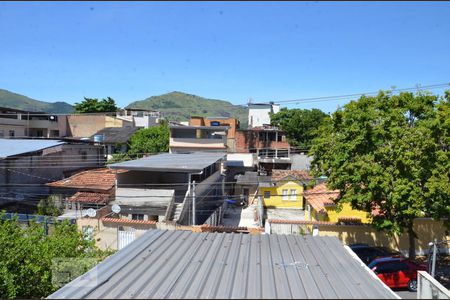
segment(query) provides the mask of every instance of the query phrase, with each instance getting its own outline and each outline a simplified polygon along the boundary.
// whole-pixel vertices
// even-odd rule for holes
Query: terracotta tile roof
[[[304,181],[308,181],[312,179],[312,178],[307,171],[303,170],[289,170],[273,169],[272,171],[272,175],[271,177],[273,181],[278,181],[283,179],[287,177],[291,177],[297,180]]]
[[[311,205],[313,209],[322,214],[326,214],[325,206],[334,206],[335,204],[334,200],[335,200],[340,196],[339,190],[330,190],[327,188],[325,183],[320,183],[310,190],[304,192],[304,196],[306,201]]]
[[[127,219],[107,218],[106,218],[102,218],[101,221],[107,223],[127,224],[129,224],[134,225],[132,224],[139,225],[156,225],[157,222],[155,221],[136,220]]]
[[[270,223],[283,224],[290,224],[309,225],[336,225],[336,223],[332,222],[320,221],[316,221],[298,220],[293,220],[275,219],[268,219],[269,224]]]
[[[361,222],[362,219],[360,217],[346,216],[341,216],[343,217],[338,217],[338,222]]]
[[[84,171],[75,174],[68,178],[45,184],[48,186],[54,187],[69,188],[93,190],[109,190],[113,188],[115,184],[116,170],[112,170],[107,168],[103,168],[99,169],[96,169]],[[127,171],[121,170],[117,170],[117,173],[122,173]]]
[[[71,196],[68,200],[71,202],[91,203],[102,204],[107,204],[107,203],[111,196],[109,193],[105,193],[85,192],[78,192]]]

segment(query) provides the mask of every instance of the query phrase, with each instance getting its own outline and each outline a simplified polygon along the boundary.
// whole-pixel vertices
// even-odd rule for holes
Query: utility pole
[[[191,225],[196,225],[196,204],[195,187],[195,179],[192,184],[192,210],[193,224]]]

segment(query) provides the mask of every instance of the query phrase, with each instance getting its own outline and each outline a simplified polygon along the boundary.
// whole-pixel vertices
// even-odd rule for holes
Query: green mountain
[[[65,102],[59,102],[51,103],[37,100],[18,94],[11,92],[6,90],[0,89],[0,107],[4,107],[22,110],[29,111],[41,112],[52,113],[71,113],[74,111],[74,107],[69,104]]]
[[[248,111],[247,107],[233,104],[227,101],[213,99],[209,99],[194,95],[188,94],[181,92],[174,91],[163,95],[150,97],[144,100],[134,102],[128,105],[127,108],[134,108],[156,110],[162,112],[170,121],[188,121],[191,116],[218,117],[236,117],[240,122],[241,128],[246,128],[248,121]]]

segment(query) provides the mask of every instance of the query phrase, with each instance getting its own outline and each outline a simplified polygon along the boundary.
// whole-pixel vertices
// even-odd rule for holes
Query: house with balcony
[[[170,133],[169,150],[170,153],[185,153],[198,151],[211,152],[227,152],[227,132],[230,126],[188,126],[172,123],[169,126]]]
[[[64,115],[57,115],[47,114],[43,112],[36,112],[0,107],[0,138],[19,138],[30,137],[53,138],[63,137],[67,135],[67,117]]]
[[[109,204],[116,204],[121,207],[119,218],[147,221],[172,222],[183,225],[202,224],[209,218],[214,211],[223,204],[223,178],[222,165],[226,153],[196,152],[190,153],[166,153],[153,155],[139,159],[108,165],[111,170],[127,170],[123,173],[117,173],[116,178],[117,182],[114,201]]]

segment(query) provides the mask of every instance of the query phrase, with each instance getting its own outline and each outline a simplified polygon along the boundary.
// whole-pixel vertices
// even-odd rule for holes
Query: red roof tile
[[[113,170],[106,168],[102,168],[100,169],[96,169],[80,172],[68,178],[61,180],[49,183],[46,184],[51,187],[72,188],[78,189],[99,190],[109,190],[113,188],[115,184],[116,173],[127,172],[123,170]]]
[[[109,193],[105,193],[85,192],[78,192],[71,196],[68,200],[71,202],[90,203],[103,204],[107,204],[107,203],[111,196]]]
[[[107,218],[102,218],[101,221],[104,222],[108,223],[127,224],[146,225],[154,225],[158,222],[154,221],[136,220],[127,219]]]
[[[270,223],[283,224],[290,224],[309,225],[336,225],[336,223],[332,222],[320,221],[316,221],[298,220],[293,220],[275,219],[268,219],[269,224]]]
[[[304,196],[306,201],[313,207],[313,209],[322,214],[326,214],[325,206],[334,206],[335,204],[334,200],[338,198],[340,194],[339,190],[330,190],[327,188],[325,183],[320,183],[310,190],[304,192]]]
[[[312,179],[312,178],[307,171],[303,170],[291,170],[273,169],[272,171],[272,175],[271,177],[273,181],[278,181],[283,179],[287,177],[291,177],[297,180],[303,181],[307,181]]]

